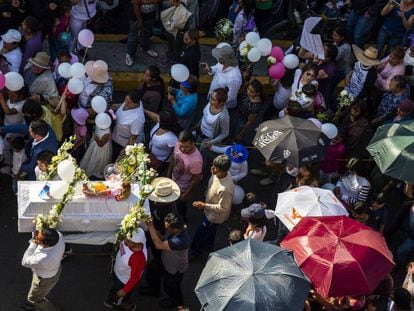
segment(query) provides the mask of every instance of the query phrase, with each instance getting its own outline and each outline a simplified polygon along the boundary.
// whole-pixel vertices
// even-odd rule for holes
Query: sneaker
[[[155,58],[157,58],[159,56],[158,52],[154,51],[156,50],[149,49],[145,51],[142,51],[149,56]]]
[[[5,166],[0,169],[0,172],[1,174],[10,175],[12,174],[12,168],[8,165]]]
[[[127,311],[135,311],[136,309],[136,305],[132,303],[127,302],[125,303],[124,303],[117,307],[117,309]]]
[[[261,179],[259,182],[260,185],[265,186],[266,186],[277,183],[278,181],[277,179],[270,177],[266,177],[268,178]]]
[[[104,301],[104,306],[106,306],[106,307],[111,309],[115,309],[116,307],[115,303],[110,302],[106,301]]]
[[[133,57],[128,54],[126,54],[125,60],[125,64],[129,67],[131,67],[133,65],[135,60],[134,57]]]
[[[25,301],[25,304],[21,306],[21,309],[27,311],[29,311],[36,310],[34,305],[31,303],[27,301],[26,303]]]
[[[61,261],[62,261],[72,255],[73,249],[71,248],[67,251],[65,251],[62,257]]]
[[[257,176],[265,177],[269,176],[267,175],[269,174],[261,169],[252,169],[248,172],[250,172],[250,174]]]
[[[172,301],[168,298],[165,298],[161,300],[160,299],[159,303],[158,303],[161,308],[166,309],[170,309],[177,308],[177,305]]]

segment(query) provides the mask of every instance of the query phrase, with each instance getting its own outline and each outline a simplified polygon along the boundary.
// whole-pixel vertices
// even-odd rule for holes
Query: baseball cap
[[[263,218],[265,215],[265,206],[259,203],[256,203],[252,204],[248,207],[241,210],[241,216],[244,218]]]
[[[7,43],[20,42],[22,38],[21,34],[18,30],[14,29],[9,29],[5,34],[1,35],[2,40]]]

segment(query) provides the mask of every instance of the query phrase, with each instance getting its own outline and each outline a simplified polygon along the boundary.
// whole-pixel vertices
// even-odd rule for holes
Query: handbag
[[[164,10],[160,14],[160,18],[165,30],[171,34],[176,37],[179,30],[184,29],[185,26],[189,18],[192,14],[189,10],[188,11],[182,3],[178,6],[173,6]]]

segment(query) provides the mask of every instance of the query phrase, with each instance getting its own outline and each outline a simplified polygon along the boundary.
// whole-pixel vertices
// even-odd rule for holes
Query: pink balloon
[[[270,55],[274,57],[275,59],[276,57],[277,62],[282,62],[283,58],[284,58],[284,54],[283,50],[279,47],[278,46],[274,46],[271,51],[271,53]]]
[[[1,72],[0,74],[0,90],[4,88],[5,86],[5,81],[6,81],[5,77]]]
[[[269,76],[274,79],[279,80],[285,75],[285,68],[282,63],[278,63],[273,65],[269,68]]]
[[[88,29],[84,29],[80,31],[78,35],[78,40],[81,45],[87,48],[92,48],[92,46],[94,42],[94,35],[92,31]]]

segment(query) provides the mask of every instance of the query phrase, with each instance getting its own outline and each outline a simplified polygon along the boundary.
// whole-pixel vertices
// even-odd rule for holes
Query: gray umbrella
[[[276,311],[303,310],[305,300],[309,292],[311,284],[298,267],[291,252],[271,244],[259,241],[248,239],[210,254],[209,259],[204,268],[196,286],[195,292],[204,310],[209,311],[231,310],[244,311],[257,310],[264,311],[268,310]]]

